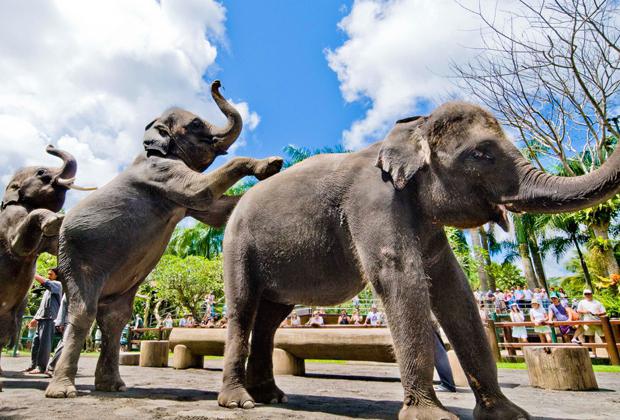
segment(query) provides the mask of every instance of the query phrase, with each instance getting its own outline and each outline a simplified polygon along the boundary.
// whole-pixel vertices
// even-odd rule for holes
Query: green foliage
[[[195,226],[188,228],[176,228],[166,249],[166,253],[184,258],[190,256],[201,256],[208,259],[219,255],[222,251],[222,245],[224,232],[224,228],[215,228],[199,222]]]
[[[218,257],[211,260],[197,256],[189,256],[184,258],[174,255],[164,255],[156,267],[151,273],[147,279],[157,292],[158,297],[192,314],[195,318],[199,320],[200,311],[205,295],[213,291],[217,299],[223,295],[223,271],[222,258]]]
[[[36,272],[43,277],[47,277],[47,273],[49,269],[57,266],[57,257],[47,253],[42,253],[37,260],[36,268]],[[30,290],[29,295],[28,304],[24,315],[34,315],[39,307],[43,292],[42,287],[36,287]]]
[[[452,227],[445,227],[444,229],[450,245],[460,265],[464,271],[467,277],[471,287],[475,290],[479,287],[480,283],[479,277],[477,271],[478,264],[476,260],[472,255],[464,233],[462,230]],[[483,252],[487,251],[481,250]]]
[[[601,302],[605,308],[608,316],[611,317],[620,317],[620,295],[618,292],[617,288],[606,288],[602,289],[597,289],[595,296],[595,298]]]
[[[337,153],[347,153],[352,152],[341,145],[327,146],[313,150],[308,148],[290,144],[283,148],[283,152],[288,156],[284,163],[285,168],[289,167],[306,159],[312,156],[320,154]]]
[[[507,262],[500,264],[493,262],[487,267],[487,271],[495,278],[496,283],[496,287],[502,290],[508,289],[519,285],[523,286],[527,284],[526,281],[521,272],[516,266],[511,263]]]

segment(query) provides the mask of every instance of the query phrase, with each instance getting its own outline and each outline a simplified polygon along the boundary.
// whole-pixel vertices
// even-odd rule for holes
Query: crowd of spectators
[[[504,314],[508,314],[511,321],[517,323],[530,322],[534,323],[533,331],[542,343],[552,342],[552,328],[549,324],[555,321],[572,321],[583,320],[590,321],[599,320],[606,312],[604,306],[594,298],[591,289],[584,289],[582,300],[574,299],[570,300],[566,292],[561,288],[550,288],[548,295],[546,290],[537,288],[532,290],[519,286],[503,291],[498,289],[494,292],[490,290],[486,292],[478,290],[473,293],[479,305],[480,316],[485,323],[492,313],[500,317]],[[554,327],[556,336],[576,344],[581,344],[588,338],[598,335],[604,340],[600,325],[582,325],[575,327],[564,325]],[[527,326],[512,326],[512,337],[526,343],[529,339]]]

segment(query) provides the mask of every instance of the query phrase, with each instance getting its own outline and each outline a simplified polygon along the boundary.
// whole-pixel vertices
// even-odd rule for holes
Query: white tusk
[[[83,187],[72,184],[67,186],[69,187],[68,188],[80,191],[93,191],[99,189],[96,187]]]

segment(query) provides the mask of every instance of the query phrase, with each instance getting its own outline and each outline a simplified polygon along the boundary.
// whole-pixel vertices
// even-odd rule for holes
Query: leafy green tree
[[[223,296],[223,268],[221,255],[210,260],[203,257],[191,256],[184,258],[174,255],[164,255],[147,279],[156,291],[159,298],[164,300],[191,313],[195,319],[199,319],[201,306],[207,293],[214,292],[216,298]]]
[[[339,153],[347,153],[352,152],[341,145],[329,146],[325,146],[321,148],[311,149],[290,144],[283,148],[283,152],[288,156],[284,163],[285,168],[289,167],[306,159],[312,156],[320,154]]]
[[[488,270],[494,278],[496,283],[496,286],[502,290],[509,289],[518,285],[523,286],[527,283],[521,272],[514,264],[507,262],[501,263],[501,264],[492,261],[488,268]]]

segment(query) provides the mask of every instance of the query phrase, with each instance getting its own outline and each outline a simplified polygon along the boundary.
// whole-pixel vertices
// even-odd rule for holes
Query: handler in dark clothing
[[[57,269],[53,268],[48,271],[48,280],[35,273],[35,280],[41,284],[46,289],[37,312],[29,325],[31,328],[35,326],[38,328],[33,342],[31,358],[31,366],[25,370],[31,374],[45,374],[50,376],[46,370],[51,352],[52,340],[55,329],[54,321],[58,314],[61,302],[62,290],[62,284],[57,280]]]
[[[54,322],[56,331],[62,335],[64,335],[64,332],[68,323],[68,307],[66,294],[63,294],[61,305],[58,315]],[[47,367],[47,371],[52,374],[59,359],[61,354],[64,347],[64,337],[58,342],[54,352],[54,354]]]

